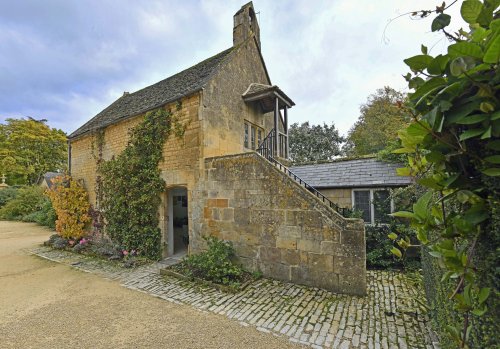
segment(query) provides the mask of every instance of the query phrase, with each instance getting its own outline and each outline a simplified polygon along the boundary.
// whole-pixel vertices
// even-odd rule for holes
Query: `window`
[[[371,209],[370,196],[370,192],[369,190],[366,190],[362,191],[354,191],[354,206],[355,210],[361,211],[363,220],[367,223],[371,223]]]
[[[256,138],[256,131],[255,127],[251,127],[251,149],[256,149],[255,145],[257,144],[255,144]]]
[[[244,147],[247,148],[249,147],[249,125],[250,124],[246,123],[244,125]]]
[[[393,203],[390,197],[389,191],[385,189],[355,189],[352,194],[353,204],[353,208],[362,212],[361,218],[368,224],[383,223],[388,223],[390,218],[389,214],[393,211]]]
[[[263,132],[262,128],[247,121],[245,121],[244,124],[244,147],[249,149],[256,150],[262,141]]]
[[[390,216],[387,215],[391,213],[391,202],[390,195],[388,190],[377,190],[373,192],[374,219],[375,222],[384,223],[389,223]]]

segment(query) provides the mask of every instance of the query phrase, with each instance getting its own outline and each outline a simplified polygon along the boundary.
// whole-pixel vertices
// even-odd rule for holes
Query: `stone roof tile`
[[[225,57],[232,52],[232,47],[189,68],[161,81],[130,94],[126,93],[86,123],[71,134],[68,138],[73,138],[115,123],[125,118],[137,115],[159,107],[172,102],[199,90],[207,83],[213,74],[217,71]]]
[[[410,177],[398,176],[395,170],[403,165],[383,162],[373,158],[363,158],[365,159],[343,160],[329,163],[298,166],[291,167],[290,170],[309,184],[318,188],[339,188],[371,186],[401,186],[410,185],[414,180]]]

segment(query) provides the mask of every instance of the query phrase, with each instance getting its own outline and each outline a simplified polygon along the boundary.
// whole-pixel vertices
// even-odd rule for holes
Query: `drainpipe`
[[[67,165],[68,169],[68,175],[71,176],[71,152],[72,148],[71,147],[71,142],[69,138],[67,142],[68,144],[68,167]]]
[[[273,152],[273,157],[276,158],[280,155],[278,153],[279,129],[278,116],[279,110],[278,97],[276,97],[275,100],[274,120],[275,137],[274,140],[275,142]]]

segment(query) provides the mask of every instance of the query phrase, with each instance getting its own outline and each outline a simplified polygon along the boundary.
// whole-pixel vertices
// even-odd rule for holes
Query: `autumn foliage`
[[[56,222],[56,230],[61,237],[68,238],[79,239],[86,235],[86,228],[91,219],[90,212],[90,205],[87,193],[80,183],[76,181],[69,176],[62,176],[55,179],[53,188],[46,193],[50,198],[58,218]]]

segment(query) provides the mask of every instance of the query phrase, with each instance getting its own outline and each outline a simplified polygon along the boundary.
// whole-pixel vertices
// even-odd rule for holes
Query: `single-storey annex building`
[[[181,139],[170,137],[163,147],[163,161],[158,165],[166,185],[159,210],[163,255],[168,256],[180,253],[196,253],[206,247],[203,236],[214,236],[232,242],[239,260],[247,269],[278,279],[315,286],[338,292],[366,294],[366,281],[364,225],[361,220],[345,218],[291,177],[282,164],[288,158],[288,111],[295,103],[280,88],[272,84],[261,51],[259,28],[252,1],[234,14],[233,46],[177,74],[133,93],[126,93],[74,132],[69,137],[70,166],[71,176],[84,182],[92,204],[96,205],[96,160],[92,153],[98,134],[102,137],[102,158],[106,160],[121,152],[128,143],[128,131],[142,120],[146,112],[160,108],[173,109],[180,106],[177,118],[187,127]]]
[[[360,212],[365,224],[386,223],[390,213],[394,212],[394,203],[390,196],[390,189],[408,186],[413,183],[412,177],[397,175],[396,169],[402,165],[385,162],[373,157],[354,159],[340,159],[334,162],[296,166],[289,168],[292,172],[316,189],[330,200],[339,206],[353,209]],[[382,204],[377,206],[377,202]]]
[[[39,182],[38,185],[45,189],[51,189],[54,183],[54,180],[58,177],[63,175],[62,173],[54,172],[46,172],[42,177]]]

